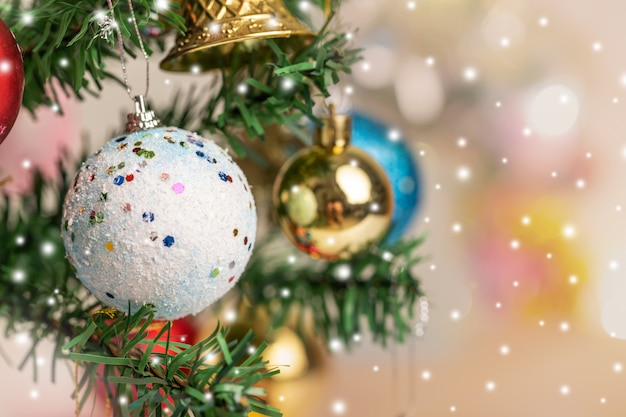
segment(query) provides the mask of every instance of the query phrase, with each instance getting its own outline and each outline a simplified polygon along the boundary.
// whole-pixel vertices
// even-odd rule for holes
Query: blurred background
[[[285,339],[294,369],[307,362],[309,370],[296,378],[269,384],[270,402],[282,409],[286,417],[333,416],[549,416],[623,416],[626,406],[626,277],[626,193],[621,179],[626,178],[626,49],[620,46],[626,35],[626,3],[620,0],[344,0],[338,27],[353,31],[354,43],[365,48],[364,59],[338,87],[334,99],[342,111],[357,111],[389,128],[390,135],[405,139],[419,167],[422,200],[407,235],[428,235],[423,251],[429,258],[417,268],[430,302],[430,318],[424,337],[384,348],[371,344],[366,334],[356,349],[306,356],[297,340]],[[65,117],[42,108],[35,119],[23,111],[15,128],[0,148],[0,178],[10,175],[15,179],[4,188],[11,192],[26,192],[33,166],[51,172],[62,149],[68,147],[79,153],[84,141],[91,152],[108,140],[131,107],[123,89],[111,83],[98,99],[63,103]],[[39,346],[38,383],[33,382],[33,369],[16,370],[27,345],[21,338],[1,339],[0,396],[4,416],[73,416],[71,365],[59,371],[54,385],[48,376],[52,347]],[[204,82],[207,75],[182,76],[159,71],[154,57],[151,100],[167,102],[178,86]],[[130,64],[131,80],[142,80],[143,64]],[[93,415],[104,415],[97,405]]]

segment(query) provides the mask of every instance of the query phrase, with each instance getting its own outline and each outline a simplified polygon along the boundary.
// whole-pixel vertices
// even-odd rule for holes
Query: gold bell
[[[187,72],[193,69],[202,72],[229,66],[235,48],[242,48],[243,52],[252,54],[258,50],[258,40],[270,38],[289,38],[295,35],[312,35],[311,31],[291,14],[284,5],[282,0],[183,0],[181,5],[182,15],[186,22],[187,32],[179,36],[174,47],[160,65],[163,70]],[[304,37],[299,36],[292,39],[288,46],[298,49],[304,45]],[[260,61],[267,61],[267,57],[255,56]],[[268,47],[264,54],[269,53]]]

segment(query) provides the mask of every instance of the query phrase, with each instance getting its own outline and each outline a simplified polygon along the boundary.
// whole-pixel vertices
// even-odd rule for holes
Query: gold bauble
[[[351,129],[351,117],[332,114],[323,118],[323,125],[316,130],[314,146],[300,151],[287,161],[280,170],[274,184],[273,199],[279,225],[288,238],[297,248],[315,258],[334,260],[348,258],[379,241],[387,231],[390,225],[393,208],[392,188],[382,168],[365,152],[349,145]]]
[[[202,72],[231,66],[233,57],[242,55],[257,62],[265,63],[272,59],[272,50],[264,44],[259,44],[259,40],[271,38],[290,38],[279,42],[282,49],[288,53],[298,51],[304,47],[312,35],[311,31],[291,14],[281,0],[180,0],[181,15],[185,20],[187,31],[179,35],[173,48],[160,64],[161,68],[166,71],[187,72],[193,70]]]
[[[269,345],[263,355],[264,360],[268,361],[269,367],[278,367],[281,372],[272,378],[276,381],[287,381],[297,379],[303,377],[309,371],[309,362],[306,347],[303,340],[294,331],[287,327],[282,327],[273,331],[273,340]]]

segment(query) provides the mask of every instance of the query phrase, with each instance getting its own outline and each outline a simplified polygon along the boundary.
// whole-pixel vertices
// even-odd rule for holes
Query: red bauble
[[[180,342],[192,345],[195,343],[196,339],[197,331],[191,318],[189,317],[185,317],[183,318],[172,321],[169,332],[171,342]],[[148,339],[154,339],[168,322],[164,320],[154,320],[148,328]],[[153,353],[165,353],[165,347],[156,344],[153,349]],[[159,340],[163,341],[167,340],[168,333],[166,330]],[[175,354],[175,351],[170,350],[169,354]]]
[[[0,19],[0,123],[0,144],[5,139],[12,127],[16,119],[20,109],[24,87],[24,73],[22,57],[20,50],[12,33],[2,19]]]

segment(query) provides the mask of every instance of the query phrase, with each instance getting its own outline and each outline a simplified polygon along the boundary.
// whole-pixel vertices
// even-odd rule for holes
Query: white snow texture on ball
[[[83,284],[103,303],[122,311],[135,311],[144,304],[154,304],[158,318],[174,319],[199,312],[220,298],[236,284],[250,258],[256,235],[256,209],[247,179],[225,151],[212,141],[178,128],[156,128],[113,138],[83,164],[64,202],[62,233],[68,257]]]

